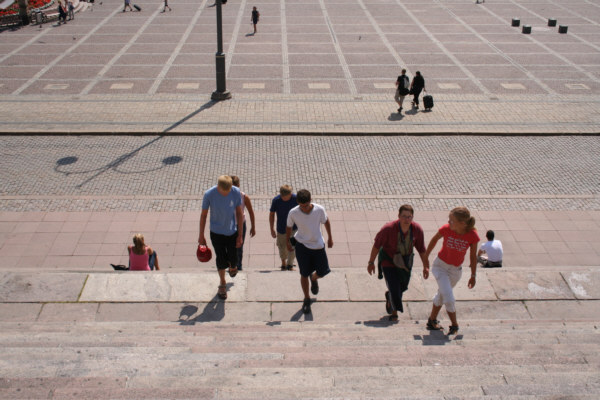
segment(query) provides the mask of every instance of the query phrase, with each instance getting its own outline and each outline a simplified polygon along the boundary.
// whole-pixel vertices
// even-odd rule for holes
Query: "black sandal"
[[[398,321],[398,315],[390,315],[388,318],[390,322],[394,322]]]
[[[392,308],[390,296],[390,292],[388,291],[386,291],[385,295],[386,301],[385,305],[386,307],[386,311],[388,314],[392,314],[393,310]]]
[[[304,299],[302,307],[302,311],[304,314],[308,314],[311,313],[311,300],[309,299]]]
[[[438,320],[434,320],[428,319],[426,326],[428,330],[443,330],[443,327],[439,325],[439,321]]]
[[[454,335],[458,332],[459,328],[459,326],[457,325],[450,325],[449,328],[448,335]]]
[[[230,267],[228,271],[230,277],[233,278],[237,275],[238,271],[238,268],[237,267],[233,268]],[[231,270],[233,269],[234,271]]]

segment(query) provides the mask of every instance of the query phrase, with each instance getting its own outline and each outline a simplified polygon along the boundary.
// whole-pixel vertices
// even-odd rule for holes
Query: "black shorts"
[[[329,273],[330,269],[328,264],[328,260],[325,248],[319,249],[312,249],[308,248],[298,241],[295,246],[296,256],[301,276],[308,277],[315,271],[319,277],[323,277]]]
[[[236,246],[237,232],[230,236],[218,234],[210,231],[210,237],[216,256],[216,265],[218,270],[226,269],[231,266],[235,267],[237,264],[237,251]]]

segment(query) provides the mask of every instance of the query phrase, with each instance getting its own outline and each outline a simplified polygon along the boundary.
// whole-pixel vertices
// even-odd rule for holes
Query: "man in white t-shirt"
[[[495,240],[494,237],[495,236],[494,231],[488,230],[486,234],[488,241],[482,244],[478,253],[478,262],[482,264],[482,267],[487,268],[493,268],[502,267],[503,249],[502,244],[499,240]],[[484,257],[485,254],[488,257]]]
[[[302,189],[297,192],[296,198],[298,205],[289,211],[286,226],[286,239],[289,252],[293,250],[292,240],[295,244],[296,257],[301,275],[301,284],[304,295],[302,310],[305,315],[311,312],[311,302],[309,292],[309,277],[310,279],[310,290],[314,295],[318,294],[319,288],[317,280],[330,273],[323,235],[321,231],[321,223],[325,226],[328,236],[327,246],[331,248],[333,243],[330,223],[324,208],[317,204],[311,203],[311,195],[308,190]],[[291,238],[293,225],[297,225],[297,230],[293,238]]]

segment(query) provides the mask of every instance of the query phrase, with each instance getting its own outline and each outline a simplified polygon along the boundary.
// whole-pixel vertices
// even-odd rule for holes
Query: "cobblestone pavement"
[[[95,211],[112,210],[135,211],[153,210],[170,211],[199,210],[203,191],[215,184],[218,174],[235,174],[241,177],[242,188],[250,195],[257,210],[267,210],[281,183],[291,183],[296,189],[308,188],[318,200],[332,210],[393,210],[402,201],[411,202],[420,209],[445,210],[460,203],[479,210],[600,210],[600,141],[594,136],[517,137],[463,136],[354,137],[284,136],[191,136],[1,136],[0,178],[1,184],[0,211]]]
[[[134,132],[153,133],[176,132],[404,133],[445,132],[478,133],[600,133],[600,35],[600,6],[588,0],[574,0],[564,4],[549,0],[523,3],[515,0],[496,1],[477,5],[471,0],[438,1],[364,0],[231,1],[223,7],[224,50],[227,54],[227,88],[233,92],[233,100],[216,104],[208,101],[215,86],[215,8],[207,1],[177,0],[171,12],[161,13],[162,1],[138,0],[144,11],[123,13],[121,0],[107,0],[95,3],[66,25],[31,26],[0,32],[0,132]],[[400,65],[407,68],[410,76],[421,69],[436,103],[433,113],[411,111],[407,100],[404,115],[398,115],[392,97]],[[250,35],[249,12],[255,4],[261,12],[258,35]],[[515,16],[533,27],[530,36],[510,24]],[[558,27],[547,27],[549,16],[568,26],[568,34],[558,34]]]

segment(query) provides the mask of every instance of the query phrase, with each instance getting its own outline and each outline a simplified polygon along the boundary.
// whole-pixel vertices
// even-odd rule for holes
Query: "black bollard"
[[[568,29],[568,26],[566,25],[559,25],[559,27],[558,32],[562,34],[566,34]]]
[[[555,27],[557,25],[557,21],[556,18],[549,18],[548,21],[548,26],[553,27]]]
[[[522,29],[522,33],[525,34],[530,34],[531,32],[531,26],[529,25],[523,25]]]
[[[512,21],[512,25],[510,26],[515,27],[519,27],[520,25],[520,19],[517,18],[513,18]]]

